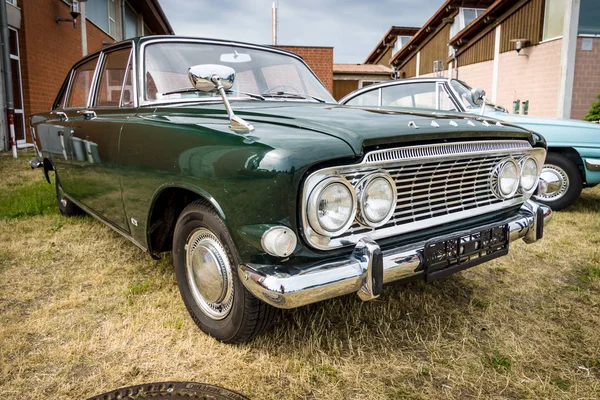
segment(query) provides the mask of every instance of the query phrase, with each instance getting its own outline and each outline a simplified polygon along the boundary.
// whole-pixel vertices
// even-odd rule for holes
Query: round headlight
[[[532,192],[535,188],[538,182],[538,166],[537,162],[534,158],[530,157],[526,157],[521,160],[520,166],[521,168],[521,173],[520,182],[522,190],[526,193]]]
[[[353,222],[356,212],[356,197],[353,187],[344,179],[331,178],[323,181],[314,188],[309,198],[308,205],[308,217],[311,227],[317,232],[326,236],[335,236],[344,232]]]
[[[359,199],[360,215],[361,222],[371,227],[378,227],[384,225],[392,215],[395,209],[397,192],[395,184],[393,180],[388,174],[380,173],[375,173],[364,178],[364,180],[357,185],[360,189]]]
[[[500,163],[496,168],[494,172],[495,183],[493,183],[495,186],[494,190],[499,197],[504,198],[509,198],[513,196],[519,188],[520,176],[520,169],[518,164],[514,159],[510,158]]]

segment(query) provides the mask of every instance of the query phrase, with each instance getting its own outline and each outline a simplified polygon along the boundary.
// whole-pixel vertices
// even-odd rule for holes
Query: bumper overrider
[[[384,283],[409,279],[421,275],[427,278],[427,263],[424,256],[427,243],[442,242],[448,238],[464,235],[502,225],[506,226],[507,244],[522,238],[527,244],[542,239],[544,227],[552,217],[551,209],[528,199],[522,206],[516,215],[490,225],[484,225],[466,232],[456,232],[451,235],[436,237],[420,242],[383,251],[375,241],[367,237],[360,240],[348,258],[334,261],[328,260],[302,268],[297,266],[287,267],[283,265],[272,266],[251,264],[242,264],[238,266],[238,274],[246,288],[258,298],[275,307],[289,309],[356,292],[363,301],[377,298],[382,292]],[[482,256],[479,260],[474,260],[462,267],[447,269],[451,273],[485,261],[486,256]],[[497,257],[487,255],[489,259]]]

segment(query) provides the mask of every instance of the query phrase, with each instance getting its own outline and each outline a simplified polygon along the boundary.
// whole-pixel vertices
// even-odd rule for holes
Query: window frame
[[[104,0],[107,5],[107,11],[106,18],[108,29],[107,31],[97,23],[90,18],[86,8],[85,19],[113,39],[118,40],[119,32],[119,27],[117,23],[117,18],[118,12],[120,8],[117,0]],[[110,18],[110,9],[111,5],[114,6],[114,18]],[[114,31],[111,35],[111,21],[114,25]],[[120,1],[126,1],[122,0]]]
[[[561,31],[561,35],[546,38],[544,37],[546,30],[548,20],[547,18],[548,8],[551,1],[552,0],[545,0],[544,5],[543,22],[542,31],[542,35],[540,43],[550,42],[551,41],[563,38],[563,35]],[[564,20],[565,14],[563,9],[563,16],[562,14],[563,22],[563,27],[562,31],[565,31],[564,30]]]
[[[69,84],[65,95],[63,101],[64,103],[63,110],[73,110],[90,109],[90,101],[93,95],[96,84],[96,80],[98,73],[98,67],[102,62],[103,52],[97,52],[85,58],[77,63],[71,70],[71,75]],[[76,70],[83,65],[88,62],[95,58],[97,58],[97,60],[95,68],[85,106],[68,107],[68,101],[70,96],[73,83],[76,77]]]
[[[123,90],[124,86],[132,59],[134,47],[130,44],[123,44],[125,45],[115,47],[101,52],[103,56],[102,59],[102,64],[98,63],[95,72],[95,80],[94,82],[95,86],[91,100],[88,104],[87,108],[102,109],[106,109],[123,108],[128,109],[135,108],[136,100],[135,102],[136,94],[134,80],[132,76],[132,87],[133,105],[124,107],[122,106]],[[118,51],[127,50],[128,48],[130,52],[126,66],[126,73],[121,84],[121,92],[119,98],[119,104],[117,107],[113,106],[98,106],[97,103],[98,95],[103,71],[107,56]],[[134,77],[135,73],[133,73]]]

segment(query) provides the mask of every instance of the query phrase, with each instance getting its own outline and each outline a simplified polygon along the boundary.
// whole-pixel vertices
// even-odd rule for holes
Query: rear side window
[[[99,57],[95,57],[95,58],[81,65],[74,70],[74,75],[69,94],[67,104],[67,108],[81,108],[86,107],[88,97],[90,92],[95,69]]]
[[[96,106],[103,107],[119,107],[121,98],[122,90],[125,89],[126,93],[125,103],[131,103],[132,97],[130,80],[126,83],[127,69],[130,57],[131,49],[127,49],[115,51],[107,54],[103,64],[98,91]]]

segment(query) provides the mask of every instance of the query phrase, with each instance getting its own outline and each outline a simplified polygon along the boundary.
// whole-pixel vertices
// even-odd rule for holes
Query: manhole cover
[[[164,399],[175,400],[191,400],[195,399],[210,400],[219,400],[223,399],[232,400],[248,400],[248,398],[230,390],[209,384],[189,382],[161,382],[159,383],[151,383],[122,388],[89,398],[88,400],[146,399],[146,398],[154,400]]]

